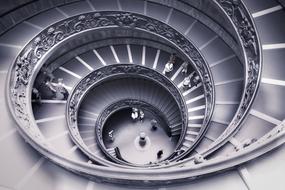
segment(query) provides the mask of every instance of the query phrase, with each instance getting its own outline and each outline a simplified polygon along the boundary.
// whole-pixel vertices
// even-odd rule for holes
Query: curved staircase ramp
[[[0,130],[1,154],[0,189],[61,189],[167,189],[271,189],[282,190],[284,147],[284,101],[285,16],[283,0],[222,0],[200,1],[172,0],[168,1],[146,0],[88,0],[48,1],[40,0],[0,3],[0,85],[1,125]],[[129,163],[124,158],[125,154],[117,147],[106,147],[100,143],[98,126],[104,110],[114,103],[128,99],[135,99],[153,106],[157,112],[161,113],[167,124],[168,141],[176,145],[170,157],[160,161],[159,157],[165,152],[157,152],[157,162],[142,166]],[[116,131],[109,131],[109,138],[116,141]],[[144,142],[144,135],[139,136]]]

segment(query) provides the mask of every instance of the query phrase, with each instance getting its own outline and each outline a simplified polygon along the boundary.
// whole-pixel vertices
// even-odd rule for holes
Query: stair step
[[[171,136],[181,135],[180,134],[182,129],[181,124],[180,122],[179,124],[178,124],[171,126],[170,125],[171,131]]]
[[[180,129],[179,131],[172,132],[171,136],[176,136],[181,134],[181,133]]]
[[[176,128],[172,128],[171,131],[172,133],[175,132],[179,131],[183,128],[178,126]]]
[[[115,148],[108,148],[110,149],[106,149],[109,154],[114,157],[116,157],[116,155]]]
[[[183,144],[183,146],[187,147],[187,149],[191,147],[192,145],[193,144],[188,141],[185,141]]]
[[[185,140],[192,142],[196,141],[195,140],[195,139],[189,136],[187,136],[186,135]]]
[[[179,127],[181,124],[182,123],[177,123],[179,124],[175,124],[168,127],[171,128],[171,129]]]
[[[193,135],[198,136],[199,134],[199,132],[198,132],[187,130],[186,134],[191,135]],[[189,129],[189,128],[188,127],[188,129]]]

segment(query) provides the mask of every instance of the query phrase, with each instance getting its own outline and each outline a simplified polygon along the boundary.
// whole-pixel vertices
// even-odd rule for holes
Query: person
[[[68,96],[69,93],[68,92],[64,86],[62,77],[61,79],[60,77],[58,80],[58,83],[53,84],[55,89],[55,95],[54,99],[59,100],[66,100]]]
[[[175,54],[171,54],[169,61],[167,62],[164,68],[163,73],[163,74],[167,74],[173,71],[173,68],[175,60],[176,59]]]
[[[139,117],[140,121],[143,121],[144,117],[144,113],[143,110],[140,110],[139,113]]]
[[[189,63],[188,62],[184,62],[182,65],[182,71],[181,69],[182,74],[187,75]]]
[[[200,78],[196,72],[195,72],[193,76],[193,83],[196,87],[199,83],[200,81]]]
[[[183,84],[182,82],[183,86],[183,89],[186,90],[190,88],[191,88],[191,80],[190,76],[185,77],[183,80]]]
[[[163,150],[159,150],[157,153],[157,157],[158,159],[161,158],[163,154]]]
[[[110,142],[113,142],[114,140],[113,132],[115,131],[112,130],[108,132],[108,134]]]
[[[154,119],[152,119],[151,122],[151,128],[153,131],[157,130],[157,124],[158,122]]]
[[[39,92],[36,88],[32,88],[32,100],[34,100],[36,104],[39,104],[40,106],[41,102],[41,96]]]
[[[67,90],[64,85],[63,80],[64,79],[60,78],[58,79],[58,83],[54,83],[49,80],[48,79],[45,83],[45,85],[50,92],[51,94],[51,98],[55,100],[65,100],[67,99],[69,94]]]
[[[166,74],[170,73],[173,69],[173,63],[171,62],[167,62],[167,64],[165,66],[163,73]]]
[[[183,81],[183,89],[186,90],[194,86],[197,86],[199,84],[200,80],[200,78],[196,72],[193,72],[195,73],[188,75],[190,76],[185,77]]]
[[[138,119],[139,115],[138,113],[138,109],[136,108],[132,108],[132,111],[131,116],[133,120],[134,120]]]
[[[51,81],[47,80],[45,83],[46,87],[53,93],[51,94],[55,94],[56,93],[56,89],[54,87],[53,83]]]

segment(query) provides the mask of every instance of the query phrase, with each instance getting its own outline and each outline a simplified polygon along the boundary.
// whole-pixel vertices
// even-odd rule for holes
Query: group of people
[[[43,67],[40,74],[37,79],[35,83],[35,87],[32,90],[32,95],[33,101],[40,104],[42,99],[63,100],[67,100],[69,93],[64,83],[63,82],[63,78],[59,78],[55,81],[55,77],[52,72],[48,69],[44,67]]]
[[[171,54],[171,55],[168,62],[166,63],[163,71],[163,74],[167,75],[173,71],[174,64],[176,60],[176,55],[175,54]]]
[[[189,65],[191,65],[187,62],[185,62],[182,64],[182,68],[181,73],[185,76],[182,83],[184,91],[185,90],[187,90],[194,86],[196,86],[199,84],[200,80],[200,79],[199,75],[195,72],[193,72],[189,74]],[[169,60],[165,65],[163,72],[163,74],[168,75],[173,71],[174,65],[176,60],[176,56],[175,54],[171,54]]]
[[[135,121],[136,120],[144,121],[143,120],[145,115],[143,111],[144,110],[139,109],[134,107],[135,108],[132,108],[131,118]]]
[[[196,86],[199,84],[200,80],[200,78],[196,72],[194,72],[184,78],[182,83],[183,85],[183,89],[186,90],[190,89],[191,87]]]
[[[45,83],[46,85],[54,95],[52,98],[56,100],[66,100],[69,94],[63,82],[63,79],[62,78],[58,78],[58,79],[57,83],[53,83],[55,82],[48,81]]]
[[[134,121],[138,120],[143,121],[143,120],[145,116],[145,115],[142,109],[140,109],[133,107],[132,110],[131,117]],[[151,128],[152,130],[156,130],[157,128],[158,123],[156,119],[152,119],[150,122],[151,124]]]

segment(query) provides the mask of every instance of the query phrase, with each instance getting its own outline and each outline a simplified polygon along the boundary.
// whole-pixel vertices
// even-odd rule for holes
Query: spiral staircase
[[[0,89],[1,118],[0,137],[0,189],[30,190],[35,189],[75,190],[128,189],[218,189],[283,190],[284,159],[285,155],[283,146],[285,131],[283,100],[285,81],[284,75],[285,41],[285,1],[281,0],[78,0],[15,0],[10,2],[0,1]]]

